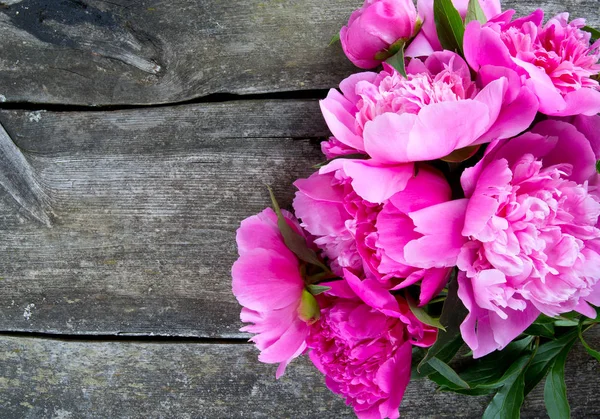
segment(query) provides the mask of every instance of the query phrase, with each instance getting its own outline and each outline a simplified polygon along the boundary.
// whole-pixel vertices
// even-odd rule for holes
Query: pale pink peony
[[[464,50],[468,63],[477,71],[480,67],[489,65],[510,68],[526,79],[525,85],[539,98],[539,111],[547,115],[562,116],[581,114],[592,115],[600,113],[600,99],[599,82],[590,77],[600,73],[600,40],[590,46],[590,34],[580,29],[585,25],[585,19],[576,19],[568,23],[568,13],[559,14],[543,25],[543,13],[540,9],[525,17],[511,21],[514,11],[510,10],[496,17],[483,26],[478,22],[468,23],[465,33]]]
[[[331,282],[332,290],[324,296],[320,296],[321,318],[311,329],[308,341],[310,359],[325,376],[327,385],[332,391],[345,397],[347,404],[352,406],[359,419],[398,418],[400,405],[411,374],[412,345],[427,347],[435,342],[437,330],[418,321],[411,312],[405,300],[387,293],[381,297],[382,301],[374,303],[374,293],[365,288],[365,282],[346,272],[344,281]],[[387,310],[380,310],[382,304]]]
[[[459,296],[470,312],[461,326],[463,338],[473,351],[475,357],[481,357],[494,350],[503,348],[533,322],[540,312],[552,316],[575,310],[589,317],[595,317],[595,311],[589,304],[600,305],[600,190],[589,182],[597,177],[595,170],[596,158],[589,139],[572,125],[561,121],[548,120],[537,124],[531,131],[511,140],[492,143],[479,163],[463,173],[461,180],[466,198],[442,204],[409,214],[421,236],[405,246],[405,257],[408,262],[427,268],[457,265],[463,273],[459,278]]]
[[[429,56],[435,51],[440,51],[443,49],[438,38],[434,17],[433,6],[434,0],[417,0],[417,6],[419,15],[423,18],[423,24],[421,30],[413,40],[407,49],[405,55],[411,57],[416,57]],[[480,5],[486,17],[489,19],[501,13],[501,6],[499,0],[479,0]],[[462,18],[464,19],[467,13],[469,0],[452,0],[453,5],[458,11]]]
[[[263,211],[242,221],[236,237],[240,258],[232,265],[232,292],[243,307],[241,314],[242,322],[251,323],[240,330],[256,334],[251,339],[260,351],[259,360],[266,363],[280,363],[277,373],[277,378],[283,374],[288,363],[305,351],[309,325],[299,317],[298,312],[304,287],[304,281],[301,273],[299,260],[285,245],[277,224],[277,217],[272,209],[268,208]],[[283,211],[284,216],[291,227],[299,234],[303,234],[296,218],[287,211]]]
[[[341,93],[334,89],[330,90],[327,98],[321,101],[321,109],[327,123],[337,142],[346,145],[344,153],[350,148],[368,155],[375,161],[382,164],[393,164],[434,159],[444,157],[456,149],[487,142],[494,139],[514,136],[528,127],[536,114],[537,101],[532,93],[522,88],[520,79],[513,70],[498,68],[486,68],[479,78],[484,87],[480,90],[471,79],[470,70],[462,58],[452,51],[435,52],[423,62],[413,58],[407,68],[408,78],[404,77],[385,64],[384,71],[378,74],[368,72],[352,75],[340,84]],[[324,147],[331,152],[335,144]]]
[[[340,30],[340,38],[342,47],[347,57],[357,66],[364,69],[369,69],[378,66],[386,57],[379,57],[378,54],[385,54],[390,46],[400,40],[407,40],[412,37],[417,28],[417,12],[412,0],[366,0],[361,8],[353,12],[347,25]]]
[[[333,162],[307,179],[301,179],[295,182],[299,190],[294,201],[294,209],[304,228],[315,237],[314,243],[323,250],[323,254],[329,259],[332,270],[340,276],[344,267],[358,275],[376,279],[384,290],[400,289],[421,281],[420,304],[425,304],[443,288],[449,274],[450,269],[426,269],[416,268],[404,261],[403,246],[415,237],[413,224],[407,213],[446,201],[451,198],[451,190],[444,176],[436,170],[424,164],[420,166],[416,175],[412,164],[385,167],[374,164],[369,160],[340,159]]]

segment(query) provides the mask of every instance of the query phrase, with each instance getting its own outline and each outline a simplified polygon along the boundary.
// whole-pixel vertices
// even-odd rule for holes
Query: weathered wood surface
[[[272,184],[283,206],[292,203],[294,179],[311,174],[311,166],[323,160],[316,139],[327,134],[316,101],[244,101],[112,112],[42,112],[0,111],[0,121],[28,161],[51,207],[51,228],[38,222],[7,193],[0,193],[0,330],[80,334],[148,334],[213,337],[239,337],[239,307],[231,293],[230,268],[236,257],[235,232],[240,220],[270,205],[264,183]]]
[[[360,5],[360,0],[200,0],[143,1],[139,0],[2,0],[0,7],[0,101],[88,105],[173,103],[219,92],[252,93],[328,88],[337,85],[342,78],[356,70],[344,57],[338,44],[328,48],[329,40],[347,20],[351,11]],[[599,25],[599,0],[505,1],[504,6],[524,14],[542,6],[549,16],[567,10],[574,16],[585,17],[591,25]]]
[[[354,418],[350,408],[344,406],[343,401],[327,390],[320,375],[307,359],[296,360],[288,368],[286,374],[278,381],[274,379],[274,367],[256,362],[256,351],[249,345],[212,345],[181,343],[73,342],[7,337],[0,337],[0,409],[2,417],[19,418],[238,418]],[[468,397],[436,392],[430,381],[413,381],[409,386],[401,409],[403,418],[480,417],[488,401],[487,397]],[[600,366],[578,346],[570,355],[567,365],[567,387],[573,418],[594,418],[600,415],[597,389]],[[528,397],[522,413],[523,418],[546,417],[543,399],[543,385],[538,386]],[[590,333],[589,341],[600,345],[600,333]]]

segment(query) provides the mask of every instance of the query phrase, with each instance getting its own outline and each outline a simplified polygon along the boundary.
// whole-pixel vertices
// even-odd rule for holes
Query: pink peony
[[[340,32],[340,38],[345,55],[358,67],[366,69],[377,67],[386,57],[386,52],[391,45],[401,40],[406,40],[412,37],[417,28],[417,13],[412,0],[365,0],[363,6],[352,13],[347,26],[343,27]]]
[[[302,220],[302,225],[315,239],[314,243],[321,248],[330,261],[331,269],[339,275],[345,267],[356,274],[376,279],[382,288],[387,290],[403,288],[422,280],[420,302],[424,305],[444,287],[450,269],[424,269],[416,268],[404,261],[403,246],[415,237],[413,224],[407,213],[446,201],[451,198],[451,190],[444,176],[436,170],[426,165],[421,165],[416,176],[412,164],[387,167],[378,166],[367,160],[340,159],[333,162],[307,179],[301,179],[295,182],[299,190],[294,201],[295,214]]]
[[[505,346],[533,322],[540,312],[552,317],[573,310],[593,318],[597,313],[587,304],[600,305],[600,190],[589,182],[597,177],[595,170],[596,158],[589,139],[572,125],[561,121],[548,120],[537,124],[531,131],[511,140],[492,143],[481,161],[472,168],[465,170],[461,179],[466,198],[442,204],[409,214],[421,236],[405,246],[405,257],[408,262],[427,268],[457,265],[463,272],[459,279],[459,295],[469,312],[461,327],[463,338],[473,351],[475,358]]]
[[[421,323],[412,314],[405,301],[388,293],[383,298],[388,309],[384,312],[375,305],[365,304],[361,296],[372,304],[373,294],[364,288],[364,283],[346,271],[346,281],[331,282],[333,289],[325,296],[320,296],[321,318],[311,329],[308,339],[309,355],[315,365],[326,377],[326,384],[332,391],[345,397],[347,404],[353,407],[357,416],[362,419],[379,418],[399,418],[398,410],[411,375],[412,345],[428,347],[435,342],[437,330]]]
[[[385,64],[382,73],[358,73],[344,80],[340,85],[341,94],[333,88],[321,103],[322,113],[337,142],[342,143],[360,153],[367,153],[374,161],[384,164],[393,164],[436,159],[446,156],[456,149],[487,142],[493,139],[512,137],[527,128],[535,116],[537,108],[537,101],[532,93],[522,88],[520,79],[513,70],[498,68],[487,68],[482,73],[480,79],[485,86],[481,90],[472,82],[469,68],[461,57],[449,51],[435,52],[423,62],[413,58],[407,68],[408,78],[404,77]],[[333,150],[334,143],[325,149]]]
[[[525,17],[511,21],[514,11],[510,10],[496,17],[483,26],[477,22],[468,23],[465,33],[464,51],[466,59],[475,70],[487,65],[505,67],[513,70],[526,79],[526,86],[539,98],[539,111],[548,115],[562,116],[579,114],[592,115],[600,113],[600,99],[599,82],[590,77],[600,73],[600,40],[590,46],[590,34],[581,30],[585,23],[584,19],[578,19],[568,22],[568,13],[562,13],[551,19],[542,27],[543,13],[540,9]]]
[[[276,376],[281,377],[288,363],[305,351],[309,325],[301,319],[298,312],[304,287],[304,282],[297,257],[287,248],[277,225],[277,217],[272,209],[268,208],[263,211],[242,221],[236,237],[240,258],[232,265],[233,293],[242,306],[241,321],[251,324],[242,328],[241,331],[257,334],[251,338],[260,351],[259,360],[266,363],[280,363]],[[284,216],[291,227],[302,235],[302,231],[296,219],[288,211],[283,211]]]
[[[421,30],[413,40],[407,49],[405,55],[411,57],[416,57],[429,56],[435,51],[440,51],[443,49],[439,41],[435,24],[433,8],[434,0],[418,0],[417,5],[419,14],[423,20],[423,24]],[[479,0],[480,5],[486,17],[489,19],[501,13],[500,0]],[[469,0],[453,0],[452,2],[463,19],[466,17]]]

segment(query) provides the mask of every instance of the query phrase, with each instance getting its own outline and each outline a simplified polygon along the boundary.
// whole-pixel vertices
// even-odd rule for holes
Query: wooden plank
[[[69,342],[53,340],[7,337],[0,337],[0,409],[4,417],[25,418],[165,418],[169,417],[186,418],[272,418],[353,418],[352,410],[327,390],[320,374],[306,359],[295,360],[280,380],[274,379],[275,367],[257,363],[255,349],[246,344],[226,345],[107,342]],[[433,383],[426,381],[412,381],[408,388],[401,410],[403,418],[482,417],[488,397],[469,397],[436,392]],[[567,388],[573,419],[597,417],[600,398],[597,388],[600,366],[577,345],[567,363]],[[529,395],[522,413],[523,418],[544,417],[543,382]],[[600,345],[600,335],[597,329],[588,340],[595,345]]]
[[[342,78],[357,70],[345,58],[339,45],[327,47],[331,38],[347,20],[352,10],[360,5],[359,0],[275,0],[201,1],[67,0],[51,2],[44,0],[3,0],[0,7],[0,101],[88,105],[169,103],[183,101],[213,93],[229,92],[241,94],[326,88],[336,86]],[[567,10],[575,17],[585,17],[592,26],[599,26],[598,0],[546,0],[541,3],[533,0],[504,2],[504,8],[516,8],[519,14],[525,14],[540,6],[549,16]]]
[[[29,219],[9,195],[0,193],[0,330],[79,334],[148,334],[214,337],[239,337],[239,307],[231,293],[230,268],[236,258],[235,231],[243,218],[258,212],[270,204],[264,183],[272,184],[282,204],[288,207],[294,194],[293,181],[312,172],[311,166],[323,160],[315,140],[327,132],[316,101],[244,101],[111,112],[0,112],[0,121],[27,159],[52,207],[53,221],[51,229]]]

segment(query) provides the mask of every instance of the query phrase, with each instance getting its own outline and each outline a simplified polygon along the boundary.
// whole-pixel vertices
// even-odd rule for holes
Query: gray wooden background
[[[304,359],[292,364],[283,378],[275,381],[275,366],[260,364],[238,321],[239,308],[230,291],[230,267],[236,256],[234,233],[240,221],[270,205],[263,183],[272,184],[283,205],[291,204],[293,179],[310,174],[312,165],[323,160],[317,143],[328,134],[316,100],[355,70],[337,47],[327,44],[361,0],[0,0],[0,155],[0,418],[330,418],[353,417],[351,409],[327,390],[319,373]],[[479,417],[488,399],[439,394],[430,383],[412,382],[402,405],[403,417]],[[574,418],[600,417],[599,366],[578,347],[568,361],[568,391]],[[565,10],[599,27],[599,0],[545,0],[543,6],[549,15]],[[523,417],[545,417],[541,386],[530,395],[523,411]],[[523,13],[531,12],[539,3],[531,0],[505,3]],[[588,336],[590,343],[600,346],[598,330]]]

